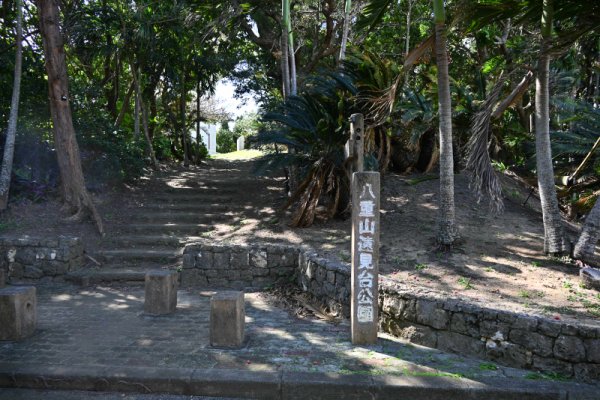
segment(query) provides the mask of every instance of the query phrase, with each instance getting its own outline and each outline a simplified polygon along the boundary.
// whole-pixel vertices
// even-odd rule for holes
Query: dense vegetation
[[[538,186],[543,205],[547,252],[559,254],[569,251],[561,226],[560,209],[575,219],[590,212],[600,191],[600,160],[598,156],[600,77],[600,5],[594,1],[510,0],[354,0],[284,0],[133,2],[105,1],[61,1],[58,22],[66,56],[70,107],[87,189],[137,176],[156,159],[198,164],[207,153],[192,134],[199,128],[198,121],[221,121],[224,117],[206,102],[222,77],[236,81],[238,93],[251,93],[262,105],[262,124],[241,122],[232,131],[223,128],[218,138],[220,151],[235,150],[235,139],[246,132],[261,130],[252,144],[273,151],[263,161],[259,170],[287,171],[296,226],[313,222],[318,205],[324,205],[328,218],[346,212],[349,186],[343,147],[349,135],[349,115],[363,112],[367,130],[366,166],[385,172],[440,172],[441,207],[439,243],[449,247],[458,233],[453,221],[453,171],[467,168],[473,177],[473,186],[482,197],[489,197],[493,212],[502,211],[502,195],[497,173],[511,170]],[[3,1],[0,8],[0,127],[8,127],[16,70],[22,70],[14,162],[12,170],[12,190],[36,199],[66,180],[56,145],[56,122],[51,122],[48,92],[48,43],[44,12],[59,3],[52,1]],[[16,43],[22,43],[22,69],[15,61]],[[23,41],[18,40],[18,10],[22,9]],[[586,240],[594,242],[594,230]]]

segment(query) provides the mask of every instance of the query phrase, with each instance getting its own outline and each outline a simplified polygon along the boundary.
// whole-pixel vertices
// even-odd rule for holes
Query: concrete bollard
[[[36,325],[36,288],[32,286],[11,286],[0,289],[0,340],[21,340],[26,338],[34,333]]]
[[[0,289],[5,287],[6,285],[6,273],[4,269],[2,268],[0,268]]]
[[[172,313],[176,310],[177,302],[178,278],[177,272],[173,270],[156,270],[147,272],[145,276],[145,294],[144,309],[145,313],[155,315],[160,315]]]
[[[210,344],[215,347],[230,348],[237,348],[241,347],[244,341],[245,308],[244,303],[244,292],[240,291],[224,291],[216,294],[211,297],[210,332]]]

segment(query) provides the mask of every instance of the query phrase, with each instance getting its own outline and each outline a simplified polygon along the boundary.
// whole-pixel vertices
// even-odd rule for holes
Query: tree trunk
[[[446,47],[446,38],[445,15],[443,5],[443,0],[434,0],[436,40],[436,56],[438,87],[439,117],[440,169],[439,227],[438,240],[440,246],[447,247],[451,246],[458,235],[455,223],[454,187],[454,166],[452,136],[452,126],[451,103],[448,67],[448,57]]]
[[[288,40],[287,27],[284,21],[282,25],[281,48],[281,54],[282,84],[282,89],[284,101],[289,95],[290,93],[290,82],[289,59],[289,51]],[[282,15],[285,20],[285,11],[286,3],[290,0],[282,0]]]
[[[61,179],[61,188],[66,207],[73,213],[71,220],[81,219],[88,210],[91,214],[100,233],[104,234],[102,220],[95,207],[85,185],[78,145],[75,135],[69,101],[68,82],[67,71],[63,41],[59,27],[59,19],[58,0],[37,0],[40,29],[43,45],[49,90],[50,108],[53,124],[53,133]]]
[[[406,28],[405,49],[405,55],[408,55],[410,51],[410,31],[411,21],[412,11],[413,1],[415,0],[408,0],[408,7],[406,21]]]
[[[184,156],[184,166],[187,167],[189,166],[189,158],[187,134],[186,123],[186,98],[185,75],[185,69],[182,76],[182,82],[180,106],[181,129],[183,150]]]
[[[131,97],[133,94],[135,89],[135,85],[133,81],[126,93],[122,106],[120,110],[117,118],[115,121],[115,128],[119,128],[122,122],[125,115],[129,108]]]
[[[140,99],[141,112],[142,116],[142,122],[143,128],[148,150],[149,156],[150,156],[153,169],[158,170],[159,166],[153,148],[152,142],[149,131],[148,116],[148,107],[144,104],[143,99]]]
[[[344,61],[349,33],[350,28],[351,10],[351,0],[345,0],[344,21],[343,30],[340,48],[339,59],[340,65]]]
[[[562,218],[560,213],[554,180],[554,175],[552,161],[549,123],[550,119],[549,112],[549,73],[550,57],[547,50],[550,46],[552,26],[552,5],[550,0],[543,0],[542,30],[542,45],[540,51],[538,70],[536,78],[535,113],[536,149],[536,163],[539,191],[543,215],[544,233],[544,252],[559,255],[565,253],[567,249],[564,237]]]
[[[4,149],[4,153],[0,178],[0,210],[4,210],[7,208],[9,191],[10,187],[16,134],[20,93],[20,86],[22,70],[22,7],[21,0],[16,0],[17,16],[17,25],[16,48],[13,88],[10,113]]]
[[[581,260],[585,262],[591,261],[594,255],[596,245],[600,236],[600,201],[596,200],[594,206],[586,218],[580,235],[575,245],[573,254],[574,258]]]
[[[289,73],[289,89],[288,93],[292,95],[297,95],[296,65],[294,47],[293,34],[291,22],[290,11],[290,0],[282,0],[282,12],[284,32],[284,40],[286,41],[286,45],[288,53]]]
[[[140,133],[141,101],[141,95],[139,79],[135,79],[135,77],[139,73],[132,68],[132,75],[134,76],[135,92],[134,118],[134,136],[136,139],[139,138]]]

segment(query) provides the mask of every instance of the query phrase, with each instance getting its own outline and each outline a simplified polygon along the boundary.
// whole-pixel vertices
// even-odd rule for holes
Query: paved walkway
[[[559,398],[570,390],[570,399],[599,399],[583,395],[589,386],[535,379],[543,377],[529,371],[519,370],[413,345],[385,335],[373,346],[351,346],[348,322],[336,325],[320,320],[295,318],[273,305],[273,299],[263,293],[246,293],[246,345],[240,350],[220,350],[209,347],[209,292],[179,291],[177,312],[169,316],[151,317],[143,314],[143,288],[105,287],[83,288],[66,284],[38,287],[38,328],[33,337],[21,342],[0,342],[0,387],[101,390],[148,393],[157,392],[211,396],[271,398],[327,398],[327,388],[337,391],[337,398],[348,391],[374,397],[373,393],[388,393],[383,389],[405,390],[409,387],[421,387],[427,400],[459,398],[515,398],[512,390],[521,391],[521,399]],[[482,393],[505,393],[507,397],[465,397],[463,391]],[[600,393],[600,389],[593,388],[586,393]],[[444,397],[435,397],[436,390],[441,392]],[[412,399],[421,398],[416,391]],[[578,391],[580,397],[572,397]]]

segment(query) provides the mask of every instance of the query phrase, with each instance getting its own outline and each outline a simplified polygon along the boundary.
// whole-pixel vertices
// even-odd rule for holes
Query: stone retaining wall
[[[240,289],[246,287],[263,288],[282,279],[291,279],[298,267],[298,249],[290,246],[272,245],[261,245],[257,246],[197,243],[185,246],[183,257],[183,268],[181,272],[181,285],[185,287],[190,286],[198,286]]]
[[[537,370],[586,381],[600,380],[600,326],[574,325],[561,321],[480,306],[425,289],[399,284],[394,281],[380,278],[380,329],[395,336],[429,347],[496,362],[503,365]],[[273,245],[255,246],[195,244],[187,247],[184,253],[182,284],[242,288],[246,286],[263,287],[282,279],[294,281],[301,288],[332,308],[339,308],[347,318],[350,313],[350,265],[320,257],[312,249]]]
[[[55,239],[45,239],[27,236],[23,236],[18,238],[0,237],[0,269],[5,269],[9,280],[38,279],[46,277],[61,279],[64,274],[78,269],[84,264],[83,245],[79,237],[61,236]]]

